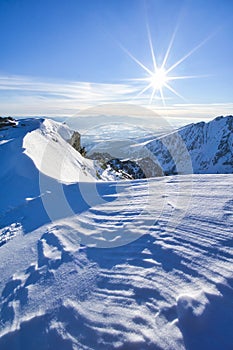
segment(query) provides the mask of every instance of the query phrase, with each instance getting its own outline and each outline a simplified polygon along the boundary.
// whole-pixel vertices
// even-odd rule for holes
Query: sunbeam
[[[147,21],[147,33],[150,50],[151,54],[153,70],[150,69],[140,61],[128,50],[120,44],[120,46],[125,53],[137,64],[146,72],[146,78],[140,78],[130,79],[130,81],[134,81],[140,83],[140,87],[143,83],[145,84],[138,93],[135,98],[136,98],[142,95],[146,92],[151,89],[151,95],[150,93],[149,103],[152,104],[154,99],[160,99],[165,107],[164,89],[168,90],[181,99],[186,101],[184,97],[179,93],[175,89],[170,83],[179,80],[206,77],[206,75],[186,75],[182,76],[176,75],[170,75],[172,71],[174,71],[176,67],[182,63],[207,42],[213,35],[210,35],[181,58],[174,63],[168,67],[166,67],[175,39],[178,28],[178,24],[173,33],[161,65],[159,67],[158,63],[153,45],[151,33],[149,26]]]
[[[149,43],[152,57],[153,64],[154,70],[155,72],[157,68],[156,57],[155,59],[155,54],[152,42],[150,30],[148,23],[147,21],[147,30]]]

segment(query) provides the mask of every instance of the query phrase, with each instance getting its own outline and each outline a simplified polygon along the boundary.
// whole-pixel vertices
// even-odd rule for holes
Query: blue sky
[[[229,0],[69,0],[0,0],[0,115],[72,115],[89,107],[104,103],[127,102],[148,107],[171,117],[196,118],[213,117],[219,114],[230,114],[233,106],[233,46],[232,42],[233,30],[233,2]],[[149,74],[135,61],[137,60],[153,72],[153,63],[148,36],[148,27],[157,63],[161,65],[175,29],[176,33],[166,64],[166,69],[181,61],[170,74],[177,77],[186,76],[196,76],[189,79],[179,79],[168,83],[177,94],[165,87],[163,88],[164,102],[158,92],[150,102],[152,88],[147,89],[144,94],[139,94],[146,86],[145,79]],[[180,60],[192,51],[194,52],[185,59]]]

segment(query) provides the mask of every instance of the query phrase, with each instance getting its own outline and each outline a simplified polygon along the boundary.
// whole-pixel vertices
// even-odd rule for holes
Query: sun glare
[[[152,103],[154,98],[162,100],[164,107],[165,105],[165,100],[163,91],[165,88],[175,95],[184,100],[184,97],[179,94],[172,86],[172,82],[177,80],[195,78],[202,76],[190,76],[192,75],[184,76],[168,76],[174,69],[188,58],[205,43],[210,37],[204,40],[176,62],[170,66],[166,67],[167,62],[170,54],[175,37],[177,29],[177,27],[174,31],[163,60],[161,65],[158,65],[153,46],[150,31],[147,24],[148,38],[152,59],[153,66],[153,70],[150,69],[141,62],[134,56],[125,48],[121,45],[121,47],[133,61],[134,61],[146,72],[147,76],[146,78],[130,79],[136,82],[140,83],[141,89],[134,99],[142,95],[149,90],[151,90],[150,99],[150,103]],[[143,82],[144,88],[142,85]]]
[[[166,72],[164,68],[158,68],[155,73],[151,74],[151,75],[149,79],[150,83],[152,88],[156,90],[159,90],[164,87],[167,81],[168,81],[168,77]]]

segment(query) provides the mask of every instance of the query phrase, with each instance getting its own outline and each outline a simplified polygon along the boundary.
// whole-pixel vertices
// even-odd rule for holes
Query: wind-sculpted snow
[[[233,342],[232,328],[233,324],[233,274],[232,270],[233,256],[232,208],[233,204],[232,175],[193,175],[150,180],[147,201],[155,204],[154,195],[163,208],[159,210],[160,205],[151,205],[138,213],[136,208],[145,208],[145,195],[148,182],[144,180],[133,182],[136,187],[130,194],[131,204],[126,207],[130,182],[121,182],[121,190],[114,208],[114,194],[111,183],[105,183],[105,195],[110,194],[109,200],[85,209],[82,213],[48,224],[29,234],[17,236],[0,248],[1,299],[0,350],[39,349],[94,349],[170,349],[231,349]],[[104,249],[94,245],[99,241],[110,242],[118,225],[126,228],[122,233],[122,245]],[[136,225],[141,235],[135,240],[127,242],[127,233],[134,234]],[[91,230],[95,230],[95,237],[90,237]],[[190,183],[192,183],[191,202],[190,197]],[[174,220],[174,216],[178,215],[179,220]],[[182,206],[184,202],[189,204]]]

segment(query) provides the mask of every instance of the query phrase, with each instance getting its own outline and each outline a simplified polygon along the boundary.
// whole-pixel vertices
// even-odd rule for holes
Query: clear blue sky
[[[172,73],[176,76],[198,75],[202,77],[190,79],[182,79],[171,82],[172,88],[185,98],[185,101],[165,88],[164,93],[168,109],[185,113],[187,109],[208,113],[223,114],[228,113],[233,106],[233,0],[82,0],[0,0],[0,7],[0,114],[28,115],[37,114],[59,115],[72,114],[75,109],[80,109],[103,102],[129,101],[146,105],[151,93],[150,89],[139,97],[135,98],[143,87],[139,87],[132,79],[145,77],[146,73],[122,48],[126,48],[131,54],[148,68],[153,71],[153,64],[148,39],[147,22],[150,28],[152,41],[158,65],[161,64],[176,26],[177,32],[167,62],[168,68],[209,37],[195,52],[177,66]],[[161,101],[155,100],[152,107],[161,107]]]

